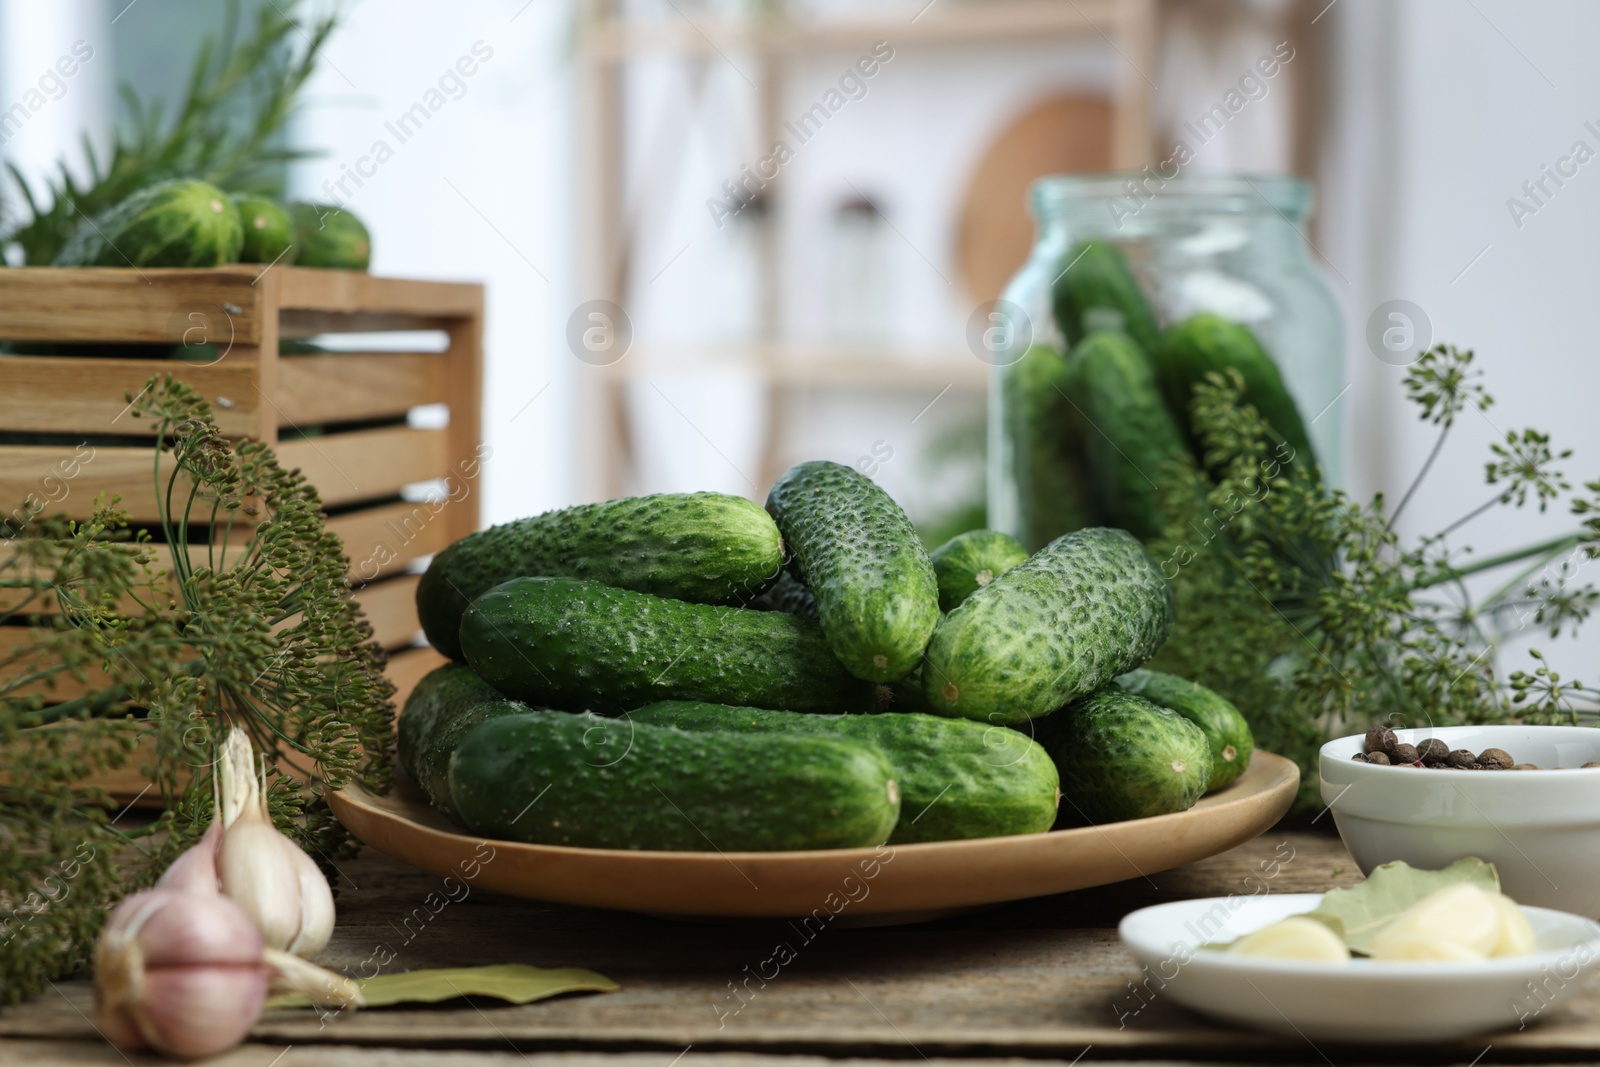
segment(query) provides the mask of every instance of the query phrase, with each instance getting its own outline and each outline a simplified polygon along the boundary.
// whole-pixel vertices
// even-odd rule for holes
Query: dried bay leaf
[[[490,997],[515,1004],[523,1004],[570,992],[612,992],[620,988],[617,983],[595,972],[579,968],[541,968],[519,963],[473,967],[421,969],[390,974],[381,974],[369,979],[356,979],[367,1008],[404,1003],[435,1003],[469,995]],[[271,998],[268,1009],[312,1006],[303,996],[289,995]]]

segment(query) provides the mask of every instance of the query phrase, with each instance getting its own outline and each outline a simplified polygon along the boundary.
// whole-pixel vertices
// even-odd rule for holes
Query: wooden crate
[[[0,356],[0,449],[0,502],[6,515],[29,494],[61,502],[49,508],[83,515],[100,492],[119,492],[137,525],[157,519],[148,445],[114,439],[150,436],[153,427],[128,415],[125,391],[138,392],[152,375],[170,371],[208,398],[224,434],[270,442],[285,467],[299,467],[319,490],[351,560],[352,585],[390,659],[389,671],[401,697],[440,658],[422,644],[412,595],[417,581],[412,564],[477,528],[481,429],[483,293],[480,285],[415,281],[309,268],[237,266],[208,270],[149,270],[26,268],[0,271],[0,338],[22,354]],[[387,351],[281,354],[280,342],[332,333],[442,330],[448,341],[440,352]],[[171,359],[27,354],[29,346],[215,343],[215,363]],[[400,500],[407,485],[448,478],[449,499],[441,506]],[[447,429],[408,426],[407,412],[434,403],[448,406]],[[61,470],[76,454],[61,442],[82,437],[93,449],[92,459]],[[0,626],[0,646],[26,636]]]

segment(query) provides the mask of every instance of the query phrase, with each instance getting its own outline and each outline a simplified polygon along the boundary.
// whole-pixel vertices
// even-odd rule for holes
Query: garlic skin
[[[1403,911],[1373,937],[1370,955],[1374,960],[1456,962],[1478,961],[1494,956],[1522,955],[1534,950],[1534,938],[1530,924],[1515,903],[1502,894],[1488,892],[1475,885],[1461,883],[1438,890]]]
[[[200,840],[179,856],[155,883],[156,887],[203,895],[217,895],[221,893],[217,863],[217,855],[222,836],[221,820],[215,819]]]
[[[220,781],[219,818],[222,830],[216,855],[221,892],[240,904],[256,921],[266,946],[309,958],[326,946],[334,927],[335,909],[330,885],[310,857],[274,826],[266,806],[265,792],[257,777],[254,751],[246,734],[236,726],[230,732],[217,767]]]
[[[124,1050],[151,1048],[168,1055],[189,1058],[213,1055],[238,1045],[260,1016],[268,993],[269,971],[263,962],[261,937],[249,915],[227,898],[161,887],[124,898],[109,915],[95,948],[96,1024],[112,1043]]]
[[[1351,957],[1344,940],[1325,924],[1302,916],[1291,916],[1238,939],[1227,950],[1229,954],[1257,958],[1348,964]]]

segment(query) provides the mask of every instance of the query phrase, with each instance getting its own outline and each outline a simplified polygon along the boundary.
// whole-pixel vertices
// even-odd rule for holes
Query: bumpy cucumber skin
[[[449,790],[447,774],[449,757],[467,730],[488,718],[531,710],[521,702],[507,700],[465,665],[452,663],[439,667],[419,681],[408,698],[398,722],[399,757],[403,767],[421,787],[433,805],[453,820],[459,821]]]
[[[1036,738],[1052,758],[1060,771],[1062,796],[1058,825],[1094,825],[1172,813],[1188,809],[1207,791],[1211,757],[1204,732],[1186,718],[1115,686],[1109,686],[1036,723]]]
[[[1052,285],[1052,304],[1057,324],[1071,346],[1097,328],[1106,328],[1108,313],[1115,313],[1122,331],[1148,352],[1161,341],[1159,327],[1144,294],[1121,252],[1112,246],[1097,242],[1084,242],[1073,247],[1063,260],[1063,271]]]
[[[820,715],[667,700],[628,713],[631,721],[698,732],[783,733],[841,737],[873,745],[889,759],[900,789],[903,817],[888,840],[892,844],[1014,835],[1047,831],[1055,821],[1059,786],[1058,771],[1040,746],[1015,730],[923,714]]]
[[[1132,535],[1123,530],[1092,528],[1065,535],[975,593],[941,622],[930,644],[922,668],[924,695],[937,713],[997,724],[1015,723],[1051,712],[1145,662],[1170,633],[1174,615],[1173,595],[1154,561]]]
[[[449,781],[464,822],[477,833],[508,840],[595,848],[733,852],[844,848],[880,845],[891,835],[901,807],[889,760],[869,745],[832,738],[689,732],[620,720],[556,712],[532,712],[494,719],[471,730],[450,759]]]
[[[1194,387],[1212,371],[1238,370],[1245,384],[1245,398],[1294,451],[1294,461],[1315,465],[1317,461],[1303,419],[1284,383],[1278,367],[1249,329],[1213,313],[1199,313],[1167,329],[1159,346],[1149,349],[1168,407],[1189,434],[1198,460],[1205,461],[1189,428],[1189,409]]]
[[[439,722],[474,704],[503,699],[503,695],[463,664],[449,663],[434,669],[418,681],[408,696],[397,722],[398,757],[403,769],[420,784],[423,780],[420,756]]]
[[[739,496],[704,492],[626,498],[543,513],[470,534],[436,555],[418,585],[416,596],[420,620],[430,644],[452,659],[463,659],[457,635],[463,613],[474,598],[508,579],[533,576],[587,578],[604,584],[700,603],[745,603],[775,580],[783,562],[782,542],[776,526],[761,507]]]
[[[475,600],[462,620],[461,641],[469,662],[482,678],[509,696],[539,705],[616,713],[664,698],[824,712],[868,711],[876,708],[876,687],[853,677],[831,653],[819,624],[784,613],[689,603],[614,588],[580,578],[523,578],[504,583]]]
[[[969,531],[956,536],[932,552],[931,557],[939,593],[939,606],[942,612],[950,612],[974,592],[1028,557],[1028,551],[1018,540],[1004,533],[987,529]]]
[[[802,582],[785,569],[778,576],[772,585],[749,602],[748,606],[757,610],[785,612],[812,620],[818,620],[818,611],[815,597]]]
[[[1098,332],[1086,336],[1069,354],[1069,392],[1089,427],[1083,437],[1092,494],[1107,524],[1120,527],[1147,541],[1161,534],[1166,525],[1160,498],[1162,484],[1175,477],[1192,480],[1197,467],[1181,428],[1168,409],[1147,356],[1126,334]]]
[[[1118,686],[1153,703],[1176,713],[1198,726],[1206,736],[1211,757],[1208,791],[1216,791],[1231,785],[1248,767],[1254,747],[1253,735],[1248,723],[1236,706],[1215,691],[1177,676],[1141,667],[1114,680]]]
[[[939,619],[938,591],[930,559],[908,518],[887,493],[853,468],[828,461],[811,461],[790,469],[772,486],[766,505],[792,555],[791,568],[815,596],[821,625],[834,654],[858,678],[884,684],[904,677],[916,666]]]
[[[1068,367],[1064,354],[1052,346],[1033,345],[1017,363],[1001,368],[999,380],[1005,414],[996,424],[1003,439],[996,444],[1005,458],[1016,488],[1011,532],[1032,552],[1064,533],[1100,524],[1089,497],[1088,476],[1084,465],[1082,420],[1067,394]]]

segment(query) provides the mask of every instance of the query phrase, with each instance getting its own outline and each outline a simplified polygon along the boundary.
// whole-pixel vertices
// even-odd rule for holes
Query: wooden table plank
[[[1352,1050],[1219,1027],[1160,998],[1130,1014],[1137,969],[1115,939],[1114,924],[1125,912],[1149,903],[1205,895],[1316,891],[1360,880],[1359,872],[1335,837],[1275,831],[1226,854],[1146,879],[1020,903],[955,919],[908,927],[829,928],[807,943],[786,923],[696,924],[546,905],[452,887],[372,853],[341,866],[338,930],[322,961],[356,974],[421,967],[507,962],[590,967],[619,981],[621,992],[518,1006],[479,1004],[359,1012],[321,1021],[311,1012],[275,1012],[261,1021],[252,1038],[267,1048],[313,1044],[450,1049],[604,1051],[657,1050],[661,1067],[691,1044],[695,1052],[813,1054],[917,1060],[920,1056],[1106,1058],[1143,1056],[1191,1061],[1348,1062],[1468,1062],[1493,1044],[1483,1061],[1593,1059],[1600,1054],[1600,997],[1592,988],[1533,1028],[1465,1042]],[[93,1001],[86,981],[59,983],[60,992],[0,1014],[0,1036],[86,1040],[95,1036],[81,1015]],[[794,960],[766,980],[752,976],[782,940],[796,948]],[[1269,879],[1262,867],[1276,860],[1280,870]]]

